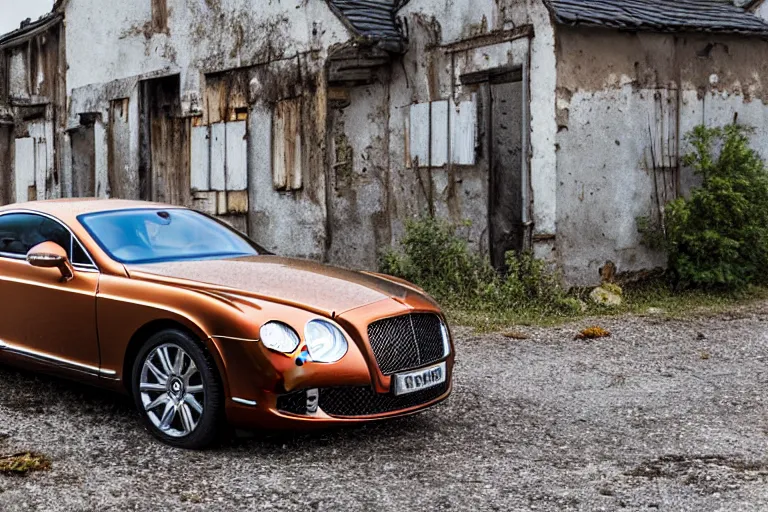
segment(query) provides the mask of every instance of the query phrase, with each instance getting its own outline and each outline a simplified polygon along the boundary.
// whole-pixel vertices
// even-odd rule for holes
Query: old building
[[[768,83],[763,83],[768,74],[768,27],[762,19],[728,3],[692,0],[663,3],[647,0],[578,2],[574,0],[551,0],[551,6],[556,28],[556,106],[557,134],[554,145],[557,156],[556,243],[557,259],[573,282],[590,283],[605,260],[616,262],[619,272],[664,265],[664,256],[641,246],[636,219],[640,217],[656,218],[666,202],[684,193],[696,182],[690,171],[681,167],[681,157],[688,150],[683,137],[698,124],[721,125],[736,121],[756,127],[753,144],[768,158]],[[762,4],[754,1],[750,5],[756,9]]]
[[[59,197],[62,178],[59,173],[63,166],[61,160],[62,154],[54,149],[64,146],[64,129],[66,125],[66,90],[64,84],[64,44],[62,15],[53,13],[35,22],[27,21],[17,30],[0,37],[0,199],[3,203]]]
[[[53,143],[44,180],[3,188],[6,202],[30,197],[85,195],[151,199],[192,206],[224,218],[278,253],[373,269],[380,249],[397,242],[408,218],[428,214],[468,224],[465,233],[474,247],[500,265],[507,250],[528,250],[561,266],[569,282],[586,285],[598,280],[598,269],[610,260],[624,273],[664,264],[663,256],[641,246],[635,218],[656,216],[667,201],[686,191],[694,181],[680,163],[685,133],[698,123],[746,122],[757,127],[755,143],[768,156],[766,105],[762,82],[768,61],[768,25],[760,17],[768,8],[754,0],[738,5],[707,0],[274,0],[141,0],[114,3],[97,0],[60,0],[44,25],[60,51],[56,83],[67,91],[25,103],[43,105]],[[14,181],[26,164],[2,148],[28,145],[35,132],[18,127],[34,118],[20,111],[19,97],[5,102],[0,84],[0,163],[13,170],[2,179]],[[39,30],[27,28],[0,39],[6,74],[35,59],[13,60],[7,41],[25,40],[28,53]]]

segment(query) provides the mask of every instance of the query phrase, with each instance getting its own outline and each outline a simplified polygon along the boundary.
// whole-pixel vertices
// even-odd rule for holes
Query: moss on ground
[[[25,475],[34,471],[40,471],[49,469],[51,465],[50,461],[46,456],[31,452],[25,452],[4,456],[0,456],[0,474]]]

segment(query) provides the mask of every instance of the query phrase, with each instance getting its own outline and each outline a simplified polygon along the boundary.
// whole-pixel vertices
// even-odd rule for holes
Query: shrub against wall
[[[457,227],[433,218],[428,217],[407,222],[405,235],[401,241],[401,251],[390,250],[382,255],[380,268],[382,272],[403,278],[420,286],[438,301],[450,306],[475,310],[496,311],[515,309],[537,309],[544,313],[571,312],[580,308],[578,300],[569,298],[561,285],[559,276],[548,269],[546,263],[537,260],[528,254],[517,255],[513,252],[507,253],[507,271],[501,276],[490,264],[488,260],[471,251],[466,241],[456,234]]]
[[[665,246],[668,253],[670,269],[678,283],[685,287],[718,288],[738,288],[752,283],[765,282],[768,265],[768,174],[764,163],[756,151],[750,148],[748,136],[751,130],[743,126],[729,125],[721,128],[696,127],[686,138],[694,150],[684,158],[684,164],[691,167],[702,179],[702,186],[693,190],[689,198],[680,198],[667,205],[665,213]]]

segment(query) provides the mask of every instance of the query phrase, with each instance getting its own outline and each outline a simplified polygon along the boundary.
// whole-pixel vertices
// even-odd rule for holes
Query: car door
[[[51,217],[34,213],[19,212],[0,215],[0,327],[0,349],[74,371],[98,374],[100,361],[96,324],[96,298],[99,276],[98,270],[79,242],[63,224]],[[32,247],[46,241],[55,242],[66,249],[75,270],[74,279],[65,283],[58,268],[35,268],[26,261],[26,254]]]

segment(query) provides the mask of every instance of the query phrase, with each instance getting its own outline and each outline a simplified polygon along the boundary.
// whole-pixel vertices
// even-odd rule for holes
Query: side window
[[[74,264],[86,265],[91,266],[92,262],[82,247],[77,241],[73,241],[73,245],[71,258],[71,262]]]
[[[0,216],[0,253],[4,253],[19,256],[25,256],[30,249],[39,244],[48,241],[54,242],[66,249],[72,263],[90,264],[90,261],[78,243],[74,243],[71,234],[60,223],[39,215],[19,213]],[[73,244],[76,249],[72,255]]]

